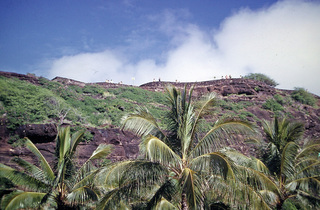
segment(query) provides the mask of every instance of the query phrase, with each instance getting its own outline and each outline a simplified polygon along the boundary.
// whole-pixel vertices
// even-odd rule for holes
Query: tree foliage
[[[266,83],[268,85],[273,86],[271,87],[275,87],[279,84],[276,81],[265,75],[260,73],[251,73],[247,75],[243,78],[250,79],[260,81]]]
[[[188,92],[186,88],[181,91],[169,86],[166,91],[170,108],[162,124],[167,126],[162,129],[155,118],[144,108],[138,108],[134,113],[126,115],[123,119],[123,129],[132,131],[141,137],[140,150],[143,156],[143,160],[116,163],[99,175],[108,193],[101,199],[99,208],[107,209],[116,198],[118,204],[126,196],[127,205],[134,205],[131,200],[137,189],[141,192],[135,200],[140,207],[144,206],[148,209],[157,206],[164,200],[170,202],[175,208],[188,209],[201,209],[205,206],[207,191],[218,190],[221,186],[221,182],[225,183],[225,187],[234,189],[233,193],[238,192],[249,195],[249,184],[245,177],[248,172],[246,167],[238,168],[230,158],[220,150],[229,142],[236,144],[239,139],[237,138],[239,134],[245,137],[251,136],[254,132],[253,126],[246,122],[232,119],[220,119],[205,133],[199,132],[204,118],[216,100],[213,94],[196,103],[192,103],[192,89]],[[230,202],[235,206],[246,204],[255,199],[262,202],[251,203],[257,208],[268,208],[268,204],[259,196],[243,198],[237,197],[242,203],[237,202],[232,196],[228,196]],[[252,179],[252,185],[262,189],[263,178],[251,171],[257,177]],[[110,180],[114,180],[111,185]],[[218,198],[214,197],[211,201]],[[236,185],[236,188],[231,188]]]
[[[93,182],[94,176],[98,170],[92,163],[93,160],[104,158],[109,154],[111,150],[110,146],[101,144],[93,153],[91,156],[80,168],[75,166],[74,157],[76,149],[83,135],[83,132],[78,132],[71,136],[69,126],[64,128],[59,128],[59,132],[57,137],[56,154],[56,161],[54,166],[51,166],[33,143],[29,139],[25,138],[24,145],[34,154],[38,161],[38,165],[34,165],[18,157],[12,160],[23,170],[17,170],[0,163],[0,176],[6,178],[23,190],[17,190],[3,197],[1,204],[1,209],[39,208],[39,206],[60,209],[72,208],[76,206],[80,206],[86,204],[90,201],[98,200],[99,192]]]
[[[303,104],[308,104],[306,105],[314,106],[316,104],[316,100],[314,96],[306,90],[303,88],[295,88],[295,90],[291,93],[291,97],[295,100]]]
[[[294,201],[298,200],[303,207],[307,209],[320,208],[320,199],[319,195],[320,189],[320,163],[318,156],[320,153],[320,146],[319,141],[306,141],[302,148],[298,145],[298,141],[303,137],[304,130],[304,126],[301,122],[290,121],[285,118],[281,119],[275,118],[273,122],[264,121],[264,131],[266,135],[266,139],[268,143],[267,147],[264,151],[264,160],[270,171],[270,179],[278,188],[277,208],[281,209],[284,204],[289,206],[290,200]]]

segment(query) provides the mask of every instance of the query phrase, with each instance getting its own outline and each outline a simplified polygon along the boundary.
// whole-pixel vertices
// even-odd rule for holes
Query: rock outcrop
[[[280,90],[265,84],[266,83],[240,78],[223,79],[201,82],[184,83],[172,82],[164,82],[160,81],[147,83],[139,87],[151,91],[164,91],[167,85],[171,85],[182,88],[186,85],[189,88],[194,85],[193,97],[199,97],[205,94],[214,92],[220,98],[236,104],[245,101],[252,103],[255,106],[245,107],[245,111],[253,114],[256,118],[270,120],[274,114],[273,112],[262,108],[262,104],[267,100],[278,94],[284,97],[290,96],[291,90]],[[136,158],[139,154],[139,138],[128,132],[124,132],[117,128],[112,127],[103,129],[101,128],[90,128],[89,126],[88,130],[93,136],[92,141],[87,142],[83,142],[79,145],[78,152],[79,162],[84,162],[97,147],[100,143],[112,144],[114,148],[113,152],[109,158],[114,161]],[[55,124],[29,124],[27,125],[22,125],[15,131],[20,138],[27,137],[33,141],[39,149],[50,162],[54,161],[55,140],[57,132]],[[296,104],[295,107],[290,106],[286,107],[286,112],[291,114],[294,119],[305,123],[306,133],[306,137],[311,138],[320,138],[320,109],[301,104]],[[5,124],[6,120],[5,117],[0,118],[0,162],[11,165],[10,158],[13,156],[19,156],[34,163],[36,160],[27,149],[19,148],[13,148],[7,143],[9,136],[9,132]],[[97,84],[106,89],[111,88],[117,88],[129,85],[104,82],[98,83],[85,83],[78,81],[60,77],[55,77],[54,81],[58,82],[66,86],[71,85],[76,85],[83,88],[87,85]],[[0,76],[4,76],[10,78],[17,78],[21,80],[28,81],[36,85],[40,85],[39,78],[32,74],[24,75],[7,72],[0,72]],[[250,149],[246,145],[242,145],[239,149],[246,153],[251,153]],[[261,122],[252,117],[248,120],[255,121],[261,127]],[[318,100],[318,106],[320,106],[320,98],[315,96]]]
[[[252,96],[259,96],[264,94],[269,95],[273,95],[277,93],[277,89],[259,81],[251,80],[240,78],[235,78],[233,79],[223,79],[200,82],[181,83],[179,82],[152,82],[141,85],[140,87],[147,90],[152,91],[164,91],[164,88],[168,85],[172,85],[176,87],[182,88],[186,85],[188,89],[193,86],[194,90],[195,96],[200,96],[206,94],[210,92],[215,92],[222,96],[228,96],[233,94],[240,95],[244,95],[249,97]],[[291,92],[288,90],[282,90],[284,91]]]

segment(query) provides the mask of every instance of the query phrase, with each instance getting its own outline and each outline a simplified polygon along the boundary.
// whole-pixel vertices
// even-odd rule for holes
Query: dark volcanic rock
[[[240,78],[224,79],[200,82],[183,83],[175,82],[164,82],[160,81],[147,83],[139,87],[151,91],[164,91],[168,84],[181,88],[194,86],[193,96],[197,98],[209,93],[216,93],[219,99],[224,100],[228,103],[239,104],[244,101],[251,105],[234,111],[237,115],[240,111],[253,113],[254,117],[250,115],[247,119],[259,125],[262,134],[261,123],[262,120],[272,120],[275,113],[269,110],[264,109],[263,105],[267,100],[272,99],[275,94],[281,95],[288,102],[284,108],[286,113],[293,120],[301,121],[305,124],[306,132],[306,138],[320,138],[320,109],[289,100],[290,96],[291,90],[281,90],[270,86],[262,82]],[[105,129],[93,128],[87,128],[94,135],[92,141],[80,143],[77,152],[79,158],[79,162],[82,163],[88,159],[92,153],[101,143],[113,145],[113,151],[109,158],[114,161],[120,160],[137,158],[139,154],[139,137],[135,136],[129,132],[124,132],[117,128],[109,128]],[[57,130],[54,124],[33,124],[20,126],[16,132],[20,137],[27,137],[33,141],[42,153],[52,164],[54,160],[55,139]],[[19,156],[27,160],[34,161],[36,160],[29,151],[23,148],[13,148],[7,142],[9,136],[9,132],[5,124],[6,120],[4,118],[0,120],[0,162],[10,165],[9,161],[12,156]],[[66,86],[71,85],[77,85],[81,87],[97,84],[106,89],[123,87],[128,85],[103,82],[101,83],[85,83],[65,78],[57,77],[53,80]],[[40,85],[39,78],[33,75],[24,75],[7,72],[0,72],[0,75],[10,78],[17,78],[21,80],[28,81],[36,85]],[[242,143],[238,149],[247,154],[255,153],[246,145]],[[222,109],[216,117],[218,118],[224,115],[227,110]],[[114,106],[123,111],[127,111],[121,106]],[[318,106],[320,106],[320,98],[316,96]]]
[[[45,143],[54,141],[56,137],[57,133],[57,129],[55,125],[53,124],[30,124],[26,125],[23,125],[19,127],[16,131],[20,138],[28,137],[33,143]]]
[[[265,94],[272,95],[276,94],[276,89],[262,82],[258,81],[240,78],[235,78],[233,79],[224,79],[199,82],[180,83],[178,82],[152,82],[141,85],[140,87],[147,90],[154,91],[163,91],[167,85],[172,85],[177,87],[182,88],[186,85],[188,89],[189,88],[194,85],[194,96],[198,97],[204,94],[211,92],[215,92],[222,96],[227,96],[233,94],[241,95],[242,94],[249,96]]]
[[[32,74],[28,74],[26,75],[10,72],[4,72],[0,71],[0,76],[2,76],[10,78],[19,78],[17,79],[27,81],[33,84],[39,85],[39,77],[36,76]]]

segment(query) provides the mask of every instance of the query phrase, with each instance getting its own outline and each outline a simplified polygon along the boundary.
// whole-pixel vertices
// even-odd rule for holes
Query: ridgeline
[[[51,80],[30,74],[26,75],[7,72],[0,72],[0,139],[1,143],[0,154],[0,162],[11,166],[10,159],[14,156],[21,156],[27,160],[33,160],[31,153],[19,146],[19,139],[27,137],[34,142],[39,149],[49,160],[54,157],[55,137],[57,133],[57,125],[70,125],[75,130],[86,129],[85,141],[80,144],[78,156],[80,162],[86,160],[99,144],[105,143],[114,145],[114,150],[110,157],[113,161],[136,158],[139,153],[139,138],[128,132],[124,132],[120,130],[122,116],[135,110],[136,106],[144,106],[160,120],[167,109],[166,99],[163,93],[166,86],[171,85],[182,88],[186,85],[189,88],[194,87],[193,96],[199,98],[205,94],[216,93],[216,106],[211,109],[209,124],[222,117],[244,119],[256,124],[262,130],[262,120],[270,120],[276,116],[284,117],[304,123],[306,132],[304,138],[314,139],[320,137],[320,96],[312,95],[313,105],[304,104],[296,100],[295,91],[278,89],[260,81],[241,78],[223,79],[200,82],[185,83],[160,81],[147,83],[138,87],[129,85],[103,82],[99,83],[85,83],[66,78],[58,77]],[[244,144],[238,150],[246,154],[254,154],[254,148]]]

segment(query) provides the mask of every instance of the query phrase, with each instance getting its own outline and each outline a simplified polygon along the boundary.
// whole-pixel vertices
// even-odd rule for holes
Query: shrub
[[[262,103],[262,107],[265,109],[270,110],[275,112],[278,111],[282,111],[284,110],[283,106],[276,101],[277,100],[272,99],[268,99],[263,105]]]
[[[43,121],[49,118],[47,114],[51,111],[47,105],[47,100],[52,97],[54,97],[54,95],[51,91],[24,81],[21,81],[17,79],[8,79],[1,77],[0,80],[0,101],[2,101],[2,106],[7,114],[8,122],[9,122],[8,127],[10,129],[14,129],[16,126],[27,123],[34,123]]]
[[[314,96],[306,90],[303,88],[294,88],[296,89],[292,92],[291,97],[295,100],[303,104],[308,104],[306,105],[314,106],[316,104],[316,100]]]
[[[273,87],[277,86],[279,84],[276,81],[265,75],[260,73],[250,73],[250,74],[245,76],[244,78],[249,79],[250,79],[263,82]]]
[[[12,144],[10,145],[15,148],[15,147],[19,147],[23,146],[23,139],[18,136],[20,135],[16,134],[14,135],[9,137],[8,141],[7,142],[8,144]]]
[[[281,95],[277,94],[273,96],[275,97],[274,98],[279,104],[284,105],[285,101]]]

